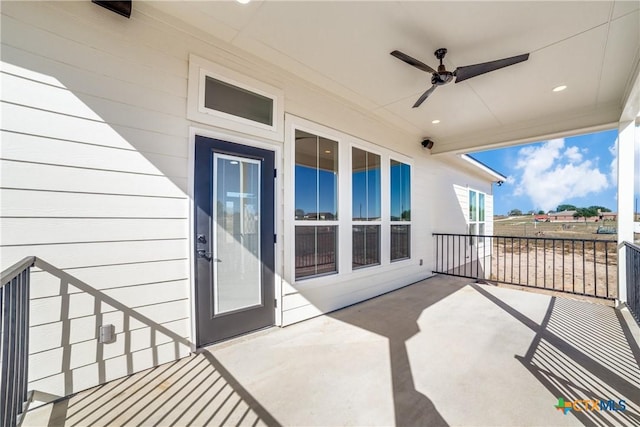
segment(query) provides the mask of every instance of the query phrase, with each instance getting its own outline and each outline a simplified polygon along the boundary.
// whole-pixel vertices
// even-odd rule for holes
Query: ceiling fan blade
[[[434,85],[422,94],[418,100],[417,100],[413,106],[413,108],[416,108],[420,106],[431,94],[436,89],[437,85],[434,84]]]
[[[408,64],[428,73],[435,73],[436,71],[432,68],[418,60],[407,55],[397,50],[393,50],[390,54],[395,57],[403,61]]]
[[[512,65],[528,60],[529,57],[529,53],[512,57],[483,63],[459,67],[455,70],[454,74],[456,78],[455,84],[476,76],[503,68]]]

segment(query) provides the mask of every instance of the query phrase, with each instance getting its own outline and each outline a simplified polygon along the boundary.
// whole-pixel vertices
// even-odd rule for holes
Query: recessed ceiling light
[[[440,123],[440,120],[436,119],[432,121],[432,124],[436,124]]]
[[[236,0],[238,3],[243,4],[247,4],[252,0]]]
[[[553,92],[559,92],[564,90],[568,87],[565,85],[561,85],[559,86],[558,86],[554,88],[553,87]]]

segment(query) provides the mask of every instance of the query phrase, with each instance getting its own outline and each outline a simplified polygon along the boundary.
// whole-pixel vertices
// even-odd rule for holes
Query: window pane
[[[390,257],[391,261],[410,258],[410,225],[391,225],[391,251]]]
[[[352,267],[355,269],[366,266],[380,264],[380,226],[376,225],[355,225],[353,229],[352,254],[353,252]]]
[[[367,220],[372,221],[376,221],[381,219],[381,156],[367,152]]]
[[[482,192],[478,194],[479,199],[478,203],[479,211],[479,221],[485,221],[485,196]]]
[[[296,279],[337,272],[337,226],[295,226],[295,275]]]
[[[318,176],[319,206],[318,210],[320,214],[319,219],[329,220],[333,220],[337,219],[338,158],[337,156],[338,142],[320,137],[318,143],[318,157],[319,161]]]
[[[338,142],[323,138],[296,129],[295,140],[295,220],[337,220],[337,211],[338,159],[337,154]]]
[[[477,209],[476,192],[470,190],[469,193],[469,217],[470,221],[477,221]]]
[[[411,194],[410,171],[410,166],[391,159],[390,166],[391,206],[391,221],[411,221]]]
[[[381,159],[379,155],[373,154],[354,147],[352,150],[352,216],[353,220],[359,220],[368,221],[381,219]]]
[[[205,107],[211,109],[240,117],[271,126],[273,125],[273,100],[269,98],[247,90],[216,79],[207,75],[205,82],[205,98],[204,103]]]

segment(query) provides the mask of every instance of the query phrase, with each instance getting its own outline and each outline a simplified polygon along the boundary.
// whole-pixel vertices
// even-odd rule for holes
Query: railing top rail
[[[27,268],[33,266],[35,262],[36,258],[35,256],[28,256],[13,265],[2,271],[0,275],[0,287],[4,286],[16,277],[23,271]]]
[[[626,241],[624,241],[623,244],[639,252],[640,252],[640,246],[637,245],[633,243]]]
[[[468,237],[491,238],[521,239],[538,240],[552,241],[583,242],[587,242],[608,243],[617,244],[616,240],[596,239],[565,238],[550,237],[542,236],[543,237],[535,236],[519,236],[497,235],[482,235],[472,234],[450,233],[432,233],[433,236],[461,236]]]

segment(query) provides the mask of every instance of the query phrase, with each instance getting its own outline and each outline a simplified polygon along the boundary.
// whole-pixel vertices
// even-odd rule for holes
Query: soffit
[[[542,136],[574,133],[609,126],[619,119],[631,81],[635,83],[640,49],[640,3],[636,1],[504,2],[312,2],[254,1],[247,5],[230,2],[155,2],[155,7],[216,37],[300,77],[415,135],[430,137],[437,142],[432,152],[469,151],[483,147],[529,141]],[[529,61],[455,84],[439,87],[420,108],[412,109],[413,102],[430,86],[430,75],[407,65],[389,55],[392,50],[398,49],[434,67],[438,64],[432,52],[441,46],[449,50],[445,62],[447,69],[531,52]],[[569,86],[565,92],[553,93],[550,89],[561,84]],[[435,118],[441,121],[436,125],[431,123]]]

